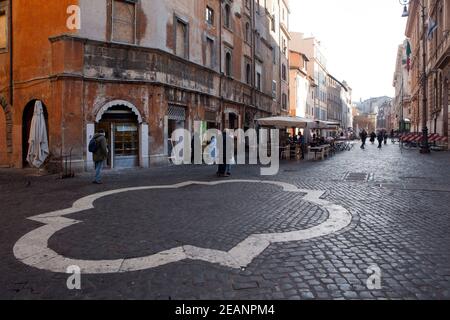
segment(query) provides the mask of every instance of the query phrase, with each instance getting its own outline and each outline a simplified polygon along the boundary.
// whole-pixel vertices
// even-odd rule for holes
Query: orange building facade
[[[167,164],[172,145],[170,141],[171,133],[178,128],[203,131],[212,128],[254,128],[257,118],[286,113],[289,90],[288,79],[284,79],[283,68],[289,66],[283,45],[287,32],[288,3],[283,0],[266,1],[265,7],[258,7],[259,1],[179,0],[162,1],[158,0],[66,0],[50,1],[2,0],[0,6],[0,66],[0,166],[21,168],[26,166],[27,138],[35,101],[41,100],[45,110],[51,155],[47,164],[48,168],[57,167],[61,156],[71,154],[73,167],[78,171],[92,168],[92,157],[88,150],[88,144],[95,131],[102,129],[106,130],[111,152],[107,163],[111,168],[130,167],[144,167]],[[5,22],[2,30],[2,15]]]

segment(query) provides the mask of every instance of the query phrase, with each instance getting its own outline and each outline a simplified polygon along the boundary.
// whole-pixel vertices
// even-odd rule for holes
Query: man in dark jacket
[[[374,132],[372,132],[370,136],[370,141],[373,145],[375,142],[376,137],[377,139],[377,134]]]
[[[93,154],[93,160],[95,164],[95,180],[92,182],[95,184],[102,184],[101,179],[101,174],[103,167],[104,163],[107,159],[108,155],[107,141],[105,136],[105,132],[104,130],[100,130],[97,134],[94,135],[93,139],[95,139],[96,143],[96,150]]]
[[[384,134],[382,130],[380,130],[377,135],[378,145],[379,143],[378,148],[378,149],[382,149],[382,145],[384,138]]]
[[[219,164],[219,166],[217,174],[219,177],[230,177],[231,175],[231,164],[233,163],[234,155],[233,145],[234,146],[233,140],[234,138],[228,130],[224,130],[222,134],[223,143],[222,150],[223,148],[222,156],[222,160],[223,164]],[[229,147],[230,149],[230,153],[227,152]]]
[[[360,137],[362,142],[361,149],[365,149],[366,141],[368,135],[365,129],[364,128],[360,134]]]

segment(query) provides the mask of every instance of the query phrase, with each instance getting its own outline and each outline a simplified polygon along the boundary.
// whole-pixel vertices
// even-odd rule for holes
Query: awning
[[[257,119],[258,124],[262,126],[268,126],[282,128],[298,128],[302,129],[306,128],[308,124],[316,122],[314,120],[305,118],[298,117],[284,116],[280,116],[278,117],[273,117]]]
[[[329,121],[315,120],[317,121],[313,121],[314,123],[307,126],[311,129],[336,129],[332,127],[339,127],[341,123],[337,122]]]

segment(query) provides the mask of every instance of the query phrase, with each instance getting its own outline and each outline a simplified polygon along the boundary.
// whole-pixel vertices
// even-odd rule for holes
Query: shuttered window
[[[134,44],[135,42],[136,14],[136,0],[113,0],[112,37],[113,41]]]
[[[176,22],[176,54],[181,57],[184,58],[188,59],[189,58],[188,51],[189,46],[188,41],[188,25],[182,21],[177,19]]]

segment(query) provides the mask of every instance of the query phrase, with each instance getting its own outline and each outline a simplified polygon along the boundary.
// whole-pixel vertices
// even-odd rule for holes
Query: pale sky
[[[398,0],[291,0],[290,32],[303,32],[307,36],[314,35],[322,44],[328,63],[328,71],[339,80],[346,80],[353,89],[353,101],[357,101],[379,96],[394,96],[394,90],[392,84],[398,45],[402,43],[405,38],[404,34],[407,18],[401,18],[403,9]]]

